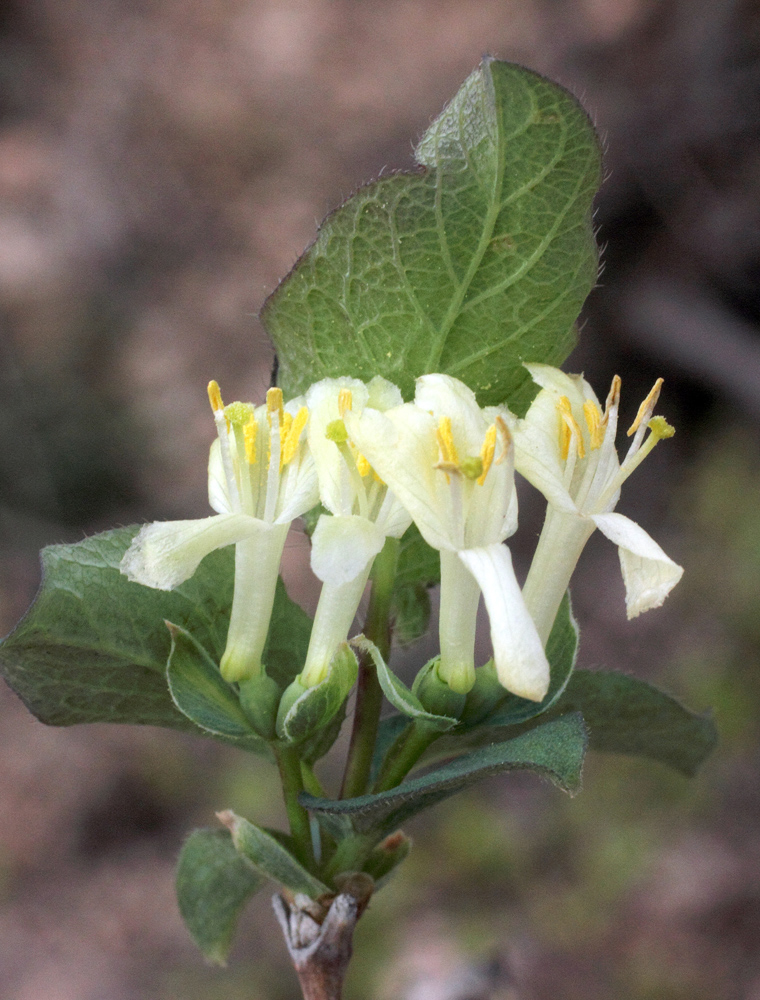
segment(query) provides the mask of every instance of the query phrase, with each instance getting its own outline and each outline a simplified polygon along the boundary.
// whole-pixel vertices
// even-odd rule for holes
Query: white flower
[[[621,379],[614,377],[603,413],[590,385],[580,375],[568,375],[546,364],[525,365],[541,389],[523,420],[511,417],[516,469],[544,494],[548,502],[546,519],[523,593],[544,642],[548,636],[560,602],[585,543],[596,527],[617,545],[626,589],[627,617],[632,618],[646,610],[660,606],[683,572],[635,521],[613,511],[619,499],[621,485],[660,440],[675,433],[662,417],[652,417],[662,383],[660,378],[642,404],[628,435],[634,437],[622,464],[615,447]]]
[[[549,684],[549,669],[543,649],[516,582],[508,549],[501,542],[516,530],[517,516],[512,445],[503,407],[480,408],[471,390],[457,379],[435,373],[418,378],[414,403],[397,406],[382,414],[369,408],[360,415],[346,414],[344,422],[356,446],[409,512],[426,541],[441,553],[440,663],[438,673],[454,691],[467,692],[474,682],[474,646],[477,609],[481,590],[489,614],[496,669],[501,683],[513,693],[539,702],[545,694]]]
[[[368,406],[380,411],[401,404],[402,399],[397,386],[378,376],[367,384],[352,378],[327,378],[307,389],[306,400],[310,415],[308,441],[318,475],[321,501],[330,513],[320,517],[312,537],[311,567],[323,584],[306,660],[300,679],[305,686],[312,686],[324,678],[336,648],[346,638],[360,601],[374,560],[384,546],[387,537],[400,538],[411,522],[411,518],[352,444],[343,419],[348,413],[359,414]]]
[[[266,404],[255,408],[250,404],[235,402],[224,408],[217,383],[209,383],[209,395],[219,438],[212,444],[209,457],[209,502],[217,515],[199,520],[153,523],[142,528],[123,557],[120,569],[132,581],[168,591],[193,575],[201,560],[213,550],[235,542],[235,587],[227,644],[219,669],[227,681],[236,682],[256,677],[262,670],[261,658],[269,627],[282,552],[291,521],[315,505],[318,499],[317,475],[303,433],[309,418],[303,399],[292,400],[284,407],[281,389],[269,389]]]

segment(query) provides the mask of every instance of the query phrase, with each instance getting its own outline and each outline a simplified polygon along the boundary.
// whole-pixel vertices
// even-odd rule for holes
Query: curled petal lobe
[[[521,697],[538,702],[544,698],[548,690],[550,679],[550,668],[536,627],[526,607],[514,573],[509,549],[500,543],[461,551],[457,555],[480,585],[489,616],[495,667],[500,683],[509,691]]]
[[[191,577],[204,557],[214,550],[255,535],[262,523],[248,515],[231,513],[213,516],[203,519],[151,523],[141,528],[121,561],[120,570],[131,581],[162,590],[170,590]]]
[[[602,533],[617,545],[626,592],[627,618],[632,619],[647,610],[661,606],[668,594],[681,578],[684,570],[665,554],[658,544],[637,524],[623,515],[616,513],[605,513],[591,518]]]
[[[312,536],[311,568],[321,581],[335,585],[345,584],[353,580],[367,568],[368,564],[381,550],[385,542],[385,533],[375,524],[367,519],[357,515],[344,516],[322,515]]]

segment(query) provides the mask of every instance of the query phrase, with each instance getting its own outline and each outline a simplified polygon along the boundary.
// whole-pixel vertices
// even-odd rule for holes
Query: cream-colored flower
[[[345,414],[345,425],[356,446],[411,515],[428,544],[441,551],[440,665],[437,672],[455,691],[466,692],[474,682],[474,648],[476,615],[481,591],[489,614],[495,664],[501,684],[514,693],[538,702],[545,695],[549,681],[549,669],[543,649],[515,579],[509,551],[501,542],[516,530],[517,517],[512,444],[503,407],[480,408],[471,390],[461,382],[446,375],[432,374],[418,378],[414,403],[400,405],[382,413],[369,409],[359,415]]]
[[[545,523],[523,593],[543,641],[547,639],[561,600],[584,545],[596,527],[618,546],[629,618],[660,605],[684,572],[637,523],[614,511],[622,484],[660,440],[675,433],[662,417],[652,416],[663,384],[660,378],[642,404],[629,434],[633,439],[622,463],[615,447],[621,379],[614,377],[603,412],[591,386],[580,375],[568,375],[549,365],[527,364],[528,370],[541,389],[524,419],[509,419],[515,442],[515,468],[546,496],[548,505]]]
[[[235,588],[226,648],[220,664],[222,675],[231,683],[256,677],[262,670],[261,659],[268,631],[283,548],[291,522],[318,502],[318,481],[304,432],[308,422],[308,410],[301,397],[284,405],[281,389],[270,389],[264,406],[235,402],[224,408],[217,383],[209,383],[209,396],[219,436],[211,446],[209,460],[209,502],[217,515],[199,520],[152,523],[141,528],[121,562],[121,571],[132,581],[168,591],[193,575],[201,560],[214,549],[235,543]]]
[[[379,412],[402,402],[397,386],[378,376],[367,384],[349,377],[324,379],[309,388],[305,396],[310,415],[308,439],[318,475],[321,501],[330,513],[320,517],[312,537],[311,567],[323,584],[306,660],[300,679],[305,686],[312,686],[324,678],[335,650],[346,639],[364,590],[374,560],[381,550],[387,537],[400,538],[411,522],[411,518],[351,442],[344,420],[347,414],[359,415],[368,406]]]

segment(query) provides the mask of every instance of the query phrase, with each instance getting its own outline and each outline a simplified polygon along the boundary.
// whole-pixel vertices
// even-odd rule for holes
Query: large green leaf
[[[416,151],[418,172],[388,176],[364,187],[324,221],[317,238],[265,304],[261,317],[276,346],[280,363],[279,380],[287,395],[299,393],[320,377],[350,375],[366,380],[379,373],[398,384],[405,398],[412,398],[415,377],[426,372],[446,372],[463,380],[476,391],[481,404],[509,401],[513,409],[524,410],[532,392],[522,360],[560,364],[574,345],[574,323],[598,272],[591,219],[591,203],[600,178],[600,147],[589,118],[572,95],[557,85],[517,65],[485,59],[426,133]]]
[[[32,607],[13,633],[0,645],[0,671],[35,716],[47,724],[62,725],[89,722],[143,723],[201,732],[171,701],[165,674],[171,639],[164,620],[169,620],[187,631],[217,662],[225,647],[233,587],[234,549],[230,547],[207,555],[193,577],[170,592],[160,591],[129,582],[119,571],[119,562],[139,527],[133,526],[99,534],[72,545],[54,545],[42,551],[43,583]],[[305,649],[304,613],[287,596],[281,583],[278,588],[268,646],[276,650],[277,663],[301,666]]]
[[[688,776],[693,776],[714,747],[717,740],[717,732],[711,718],[691,712],[670,696],[648,683],[620,673],[601,671],[577,671],[573,675],[564,693],[551,711],[552,715],[570,711],[580,711],[589,729],[589,748],[593,750],[646,757],[664,764]]]
[[[506,741],[480,749],[461,757],[421,777],[413,778],[388,791],[344,800],[320,799],[304,793],[299,797],[303,805],[314,812],[350,815],[358,832],[375,831],[379,837],[396,829],[410,817],[489,775],[514,769],[530,770],[548,778],[564,790],[573,793],[579,789],[583,759],[586,746],[586,731],[580,713],[571,713]]]
[[[230,833],[226,830],[198,829],[192,832],[184,843],[179,859],[176,877],[176,888],[179,910],[192,937],[208,960],[223,965],[228,957],[240,913],[248,900],[264,884],[264,879],[233,846]]]

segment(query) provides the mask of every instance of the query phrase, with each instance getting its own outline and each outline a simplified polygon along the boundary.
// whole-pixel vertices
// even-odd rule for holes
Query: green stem
[[[301,861],[309,868],[313,868],[315,864],[308,811],[298,802],[298,796],[304,789],[301,764],[296,747],[273,744],[275,754],[282,781],[284,799],[291,832],[299,851]]]
[[[395,787],[400,784],[425,750],[438,738],[442,735],[441,731],[415,719],[397,738],[386,755],[381,772],[373,788],[375,794]]]
[[[382,691],[372,659],[363,652],[359,659],[359,669],[353,726],[340,798],[351,798],[364,794],[368,786],[382,703]],[[399,548],[398,539],[387,538],[383,548],[375,560],[371,573],[372,587],[364,633],[378,648],[384,660],[388,659],[391,643],[390,614]]]

